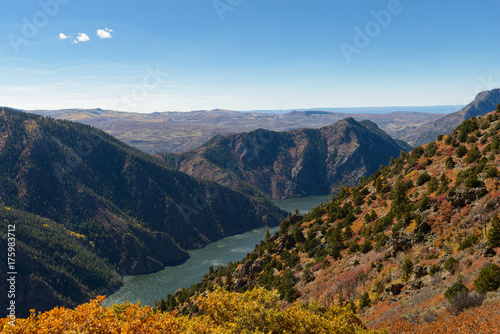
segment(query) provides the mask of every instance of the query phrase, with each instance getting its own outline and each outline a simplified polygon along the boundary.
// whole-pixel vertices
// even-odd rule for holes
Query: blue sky
[[[101,108],[144,112],[224,108],[233,110],[384,106],[466,104],[480,91],[500,87],[500,18],[500,0],[467,1],[395,0],[160,0],[124,0],[120,1],[70,0],[24,0],[20,1],[0,1],[0,105],[26,109]]]

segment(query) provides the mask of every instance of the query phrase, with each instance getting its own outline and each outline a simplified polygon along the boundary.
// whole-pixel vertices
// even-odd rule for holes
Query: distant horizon
[[[296,111],[311,111],[339,113],[361,114],[365,113],[370,114],[383,114],[397,112],[416,112],[440,114],[448,114],[458,111],[467,105],[431,105],[427,106],[423,106],[383,106],[361,107],[334,107],[312,108],[308,108],[274,109],[237,110],[235,110],[224,108],[204,109],[186,110],[174,110],[152,111],[143,112],[139,111],[112,110],[99,107],[91,108],[81,108],[77,107],[50,109],[42,108],[28,109],[12,107],[13,106],[0,106],[2,108],[9,108],[27,112],[38,111],[47,111],[80,110],[84,111],[97,110],[130,113],[147,114],[176,112],[180,113],[199,112],[208,112],[220,110],[225,111],[252,113],[259,113],[263,114],[267,113],[274,114],[284,114]],[[433,108],[435,111],[431,112]]]

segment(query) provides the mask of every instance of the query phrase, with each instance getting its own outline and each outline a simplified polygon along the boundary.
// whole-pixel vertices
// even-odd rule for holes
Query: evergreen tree
[[[364,292],[360,297],[359,302],[359,308],[362,309],[368,306],[370,306],[371,302],[368,292]]]
[[[452,286],[447,289],[444,295],[444,296],[450,303],[454,299],[460,296],[464,296],[468,295],[469,291],[467,287],[463,284],[462,280],[459,278]]]
[[[303,272],[302,279],[302,280],[307,283],[312,281],[314,280],[314,276],[313,275],[308,267],[307,266]]]
[[[269,229],[266,229],[266,231],[264,241],[267,242],[270,237],[271,237]]]
[[[284,273],[280,281],[279,287],[278,288],[281,298],[289,302],[290,302],[294,301],[296,297],[297,291],[295,287],[295,282],[293,274],[291,270],[287,269]]]
[[[497,291],[500,287],[500,267],[495,264],[491,264],[491,265],[487,267],[482,269],[479,274],[477,279],[474,282],[474,286],[476,291],[484,294],[490,291]]]
[[[231,285],[232,277],[232,273],[229,267],[228,267],[227,271],[226,280],[226,287],[228,291],[230,291],[232,287]]]
[[[487,242],[489,246],[495,248],[500,246],[500,220],[498,217],[494,217],[492,220],[491,226],[489,231],[488,232],[488,238]]]
[[[446,168],[451,169],[455,166],[455,164],[452,157],[448,157],[445,162],[445,164]]]
[[[408,255],[404,260],[402,266],[402,273],[403,271],[402,277],[403,281],[408,281],[411,276],[413,269],[413,262],[412,262],[410,257]]]

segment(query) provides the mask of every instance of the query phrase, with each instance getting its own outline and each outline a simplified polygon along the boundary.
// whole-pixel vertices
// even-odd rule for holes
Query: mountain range
[[[469,117],[483,114],[495,109],[500,89],[480,92],[470,104],[455,112],[461,106],[405,107],[397,109],[393,107],[353,108],[299,109],[285,111],[281,113],[258,111],[243,112],[219,109],[184,112],[157,112],[146,114],[95,109],[31,110],[30,112],[61,119],[76,121],[99,128],[132,146],[152,154],[164,152],[180,153],[196,149],[215,136],[253,131],[260,128],[277,131],[285,131],[302,128],[319,128],[330,125],[342,119],[352,117],[358,121],[371,120],[393,138],[402,140],[414,147],[433,141],[437,135],[448,133]],[[448,110],[449,114],[442,114]]]
[[[302,110],[292,111],[282,115],[251,112],[240,112],[220,109],[185,112],[158,112],[147,114],[113,111],[97,109],[90,110],[76,109],[66,109],[64,110],[34,110],[30,112],[59,119],[70,120],[90,125],[101,129],[132,146],[151,154],[164,152],[175,153],[180,153],[196,149],[215,136],[253,131],[259,129],[264,129],[276,131],[284,131],[303,128],[319,128],[330,125],[343,119],[351,117],[358,121],[371,120],[391,136],[400,131],[409,127],[417,127],[443,117],[440,113],[411,112],[401,111],[380,114],[372,113],[346,113],[312,110]]]
[[[404,142],[394,140],[370,121],[358,122],[352,118],[347,118],[331,125],[317,129],[302,129],[279,132],[260,129],[252,132],[227,135],[218,135],[198,149],[180,154],[160,154],[169,165],[198,179],[209,180],[242,192],[256,196],[260,192],[274,199],[329,194],[336,192],[340,185],[355,185],[362,176],[368,176],[375,172],[380,166],[388,163],[391,157],[398,157],[401,151],[408,151],[412,148]]]

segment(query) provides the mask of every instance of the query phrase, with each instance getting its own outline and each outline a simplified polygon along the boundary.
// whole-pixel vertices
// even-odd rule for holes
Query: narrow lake
[[[210,244],[203,248],[189,251],[190,257],[187,261],[180,265],[167,267],[160,272],[144,275],[124,276],[124,286],[105,300],[104,304],[108,306],[114,303],[117,304],[129,301],[133,303],[140,301],[142,305],[149,305],[153,306],[155,301],[170,294],[183,287],[188,287],[193,283],[198,283],[207,272],[209,266],[225,265],[230,261],[234,262],[242,259],[253,250],[255,245],[264,239],[266,228],[259,228],[245,233],[225,238]],[[297,207],[302,215],[321,203],[325,203],[330,200],[330,195],[323,196],[313,196],[302,198],[296,198],[274,201],[276,205],[286,211],[294,212]],[[280,228],[275,227],[269,229],[272,234]]]

